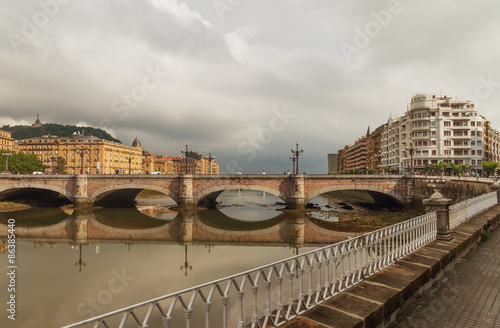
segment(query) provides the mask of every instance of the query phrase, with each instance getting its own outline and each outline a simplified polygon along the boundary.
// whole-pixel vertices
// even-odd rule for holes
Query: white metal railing
[[[70,325],[63,328],[85,327],[197,327],[240,327],[280,327],[288,321],[356,284],[435,239],[437,215],[435,211],[406,221],[335,244],[218,280],[150,300]]]
[[[479,196],[474,198],[468,199],[460,203],[455,204],[450,206],[449,210],[450,214],[449,217],[450,225],[450,229],[452,229],[459,225],[468,220],[475,215],[480,212],[488,209],[493,206],[497,204],[497,191]]]

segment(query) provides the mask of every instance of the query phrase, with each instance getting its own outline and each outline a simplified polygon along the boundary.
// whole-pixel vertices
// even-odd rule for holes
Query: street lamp
[[[52,171],[49,173],[54,174],[54,160],[55,160],[58,158],[54,156],[50,156],[49,159],[51,163],[50,171]]]
[[[289,159],[291,159],[293,164],[292,173],[293,174],[295,174],[295,163],[296,157],[295,159],[295,154],[293,153],[293,155],[289,156]],[[293,148],[292,151],[293,152]]]
[[[83,144],[81,146],[81,150],[76,150],[76,152],[80,154],[81,160],[80,174],[83,174],[83,162],[84,154],[88,153],[88,150],[85,150]]]
[[[188,160],[187,156],[189,151],[188,150],[188,143],[186,143],[185,146],[185,150],[181,149],[181,153],[184,153],[185,155],[185,167],[184,174],[187,174],[188,172],[188,168],[187,163],[188,165]],[[191,152],[193,152],[193,149],[191,149]]]
[[[211,156],[211,152],[209,152],[208,160],[209,162],[209,173],[211,176],[212,172],[212,160],[214,160],[215,156]]]
[[[416,149],[415,147],[414,149],[412,142],[410,142],[410,147],[404,152],[408,151],[408,152],[410,155],[410,174],[413,174],[413,155]]]
[[[299,152],[299,144],[300,143],[296,142],[296,149],[295,151],[292,147],[291,151],[294,156],[296,161],[295,172],[294,174],[299,174],[299,154],[303,152],[305,152],[304,151],[303,147]]]
[[[129,152],[129,156],[125,158],[128,159],[129,165],[128,173],[130,176],[131,172],[131,163],[132,159],[131,152]]]
[[[4,153],[4,154],[6,157],[6,173],[9,173],[8,166],[8,157],[12,155],[12,153]]]

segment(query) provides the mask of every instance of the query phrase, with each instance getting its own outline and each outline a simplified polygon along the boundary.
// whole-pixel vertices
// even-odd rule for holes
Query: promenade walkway
[[[476,241],[480,240],[484,227],[490,225],[498,225],[500,221],[500,204],[479,214],[451,231],[455,239],[449,242],[436,240],[355,286],[289,322],[284,328],[302,328],[389,327],[393,328],[406,327],[466,327],[475,328],[500,327],[500,229],[493,232],[492,238],[475,248]]]
[[[500,327],[500,229],[493,232],[492,238],[479,246],[457,261],[456,266],[445,274],[435,287],[426,295],[420,301],[411,313],[404,313],[391,327],[411,328],[422,327],[440,327],[445,328],[460,327],[478,327],[485,328]]]

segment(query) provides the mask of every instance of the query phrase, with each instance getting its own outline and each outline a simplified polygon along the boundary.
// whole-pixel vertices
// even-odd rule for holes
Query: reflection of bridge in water
[[[316,225],[304,212],[286,212],[268,220],[256,222],[246,222],[233,219],[216,210],[196,211],[188,211],[180,210],[175,219],[168,221],[151,218],[133,209],[118,210],[114,209],[97,211],[75,210],[71,216],[56,223],[44,226],[23,226],[21,221],[16,226],[16,238],[22,240],[53,242],[66,242],[74,244],[99,243],[157,243],[191,245],[235,245],[303,247],[325,245],[341,241],[359,234],[329,230]],[[0,238],[7,236],[7,225],[0,222]]]

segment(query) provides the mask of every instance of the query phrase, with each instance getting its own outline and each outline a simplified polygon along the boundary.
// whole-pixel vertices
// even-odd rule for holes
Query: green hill
[[[84,135],[90,136],[91,135],[103,139],[115,142],[121,143],[121,141],[113,137],[108,133],[102,129],[70,125],[66,125],[47,123],[40,127],[33,128],[29,126],[17,125],[16,126],[4,125],[0,129],[6,131],[11,132],[13,138],[17,140],[22,139],[27,139],[36,137],[40,137],[43,135],[55,135],[59,137],[69,137],[74,133],[83,131]]]

